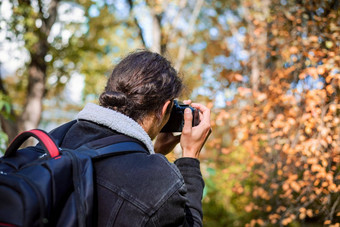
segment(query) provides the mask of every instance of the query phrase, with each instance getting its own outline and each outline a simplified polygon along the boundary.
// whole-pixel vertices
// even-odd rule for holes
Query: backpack
[[[67,131],[77,121],[72,121],[55,129],[49,134],[42,130],[36,129],[24,132],[18,135],[9,146],[6,151],[4,156],[0,158],[0,226],[93,226],[96,220],[94,220],[94,203],[95,181],[93,171],[93,160],[96,159],[136,152],[146,152],[145,147],[138,141],[125,135],[115,135],[104,138],[85,144],[74,150],[61,148],[59,147]],[[32,136],[40,142],[35,146],[31,146],[18,150],[22,143]]]

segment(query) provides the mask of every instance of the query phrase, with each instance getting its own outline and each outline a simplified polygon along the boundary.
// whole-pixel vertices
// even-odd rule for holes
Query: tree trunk
[[[57,16],[57,9],[60,0],[51,0],[48,6],[48,17],[44,17],[42,1],[38,1],[39,12],[37,17],[34,19],[40,19],[43,25],[39,28],[26,24],[25,31],[32,31],[38,37],[38,41],[27,49],[30,53],[31,61],[28,67],[28,80],[27,95],[21,116],[12,115],[18,120],[16,122],[10,119],[6,119],[2,116],[0,117],[2,130],[9,136],[9,142],[13,139],[15,135],[20,132],[32,129],[38,127],[41,117],[43,108],[41,107],[45,92],[45,88],[47,65],[44,59],[49,50],[49,44],[47,40],[52,27],[56,20]],[[19,0],[19,7],[32,7],[30,1]],[[30,10],[25,10],[23,14],[24,18],[31,17]],[[32,141],[28,144],[31,145]]]
[[[161,20],[161,16],[156,14],[150,7],[151,11],[152,21],[152,44],[150,50],[161,54],[161,43],[162,37],[161,24],[160,26]]]
[[[245,18],[247,23],[249,38],[248,42],[250,50],[250,86],[255,94],[258,91],[261,83],[261,77],[265,73],[267,49],[267,33],[268,27],[267,19],[269,15],[269,10],[270,0],[263,0],[261,1],[244,1],[244,10]]]
[[[23,112],[18,121],[18,126],[19,132],[35,128],[38,126],[41,118],[42,108],[42,101],[44,96],[45,88],[46,69],[46,65],[41,58],[46,55],[46,51],[43,51],[42,56],[37,56],[32,53],[32,60],[29,66],[28,72],[29,74],[29,82],[27,90],[27,97]],[[36,46],[42,46],[41,44]]]

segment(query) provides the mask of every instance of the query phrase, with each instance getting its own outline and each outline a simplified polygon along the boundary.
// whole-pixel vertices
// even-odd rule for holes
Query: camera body
[[[193,116],[192,127],[196,126],[200,123],[199,116],[199,110],[188,105],[181,103],[176,100],[174,100],[174,104],[171,112],[170,117],[166,125],[162,128],[161,132],[182,132],[183,127],[184,123],[184,110],[189,107],[192,111]]]

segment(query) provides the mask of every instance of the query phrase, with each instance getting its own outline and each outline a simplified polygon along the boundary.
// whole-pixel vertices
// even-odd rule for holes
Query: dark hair
[[[99,97],[100,105],[120,112],[130,117],[136,121],[140,121],[148,114],[152,112],[156,112],[157,116],[160,116],[163,104],[168,100],[172,100],[180,95],[183,88],[182,80],[178,76],[176,71],[168,60],[159,54],[144,50],[139,50],[130,54],[119,62],[114,69],[106,84],[105,90]]]

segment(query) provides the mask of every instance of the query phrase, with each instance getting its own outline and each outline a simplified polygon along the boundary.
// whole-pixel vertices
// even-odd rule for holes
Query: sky
[[[6,29],[5,31],[6,24],[3,20],[1,23],[0,21],[0,49],[1,75],[4,76],[12,74],[17,70],[17,68],[23,65],[28,56],[22,51],[20,47],[20,43],[9,42],[6,38]],[[0,12],[1,17],[7,19],[11,17],[12,13],[11,13],[9,0],[3,0],[1,5]]]

